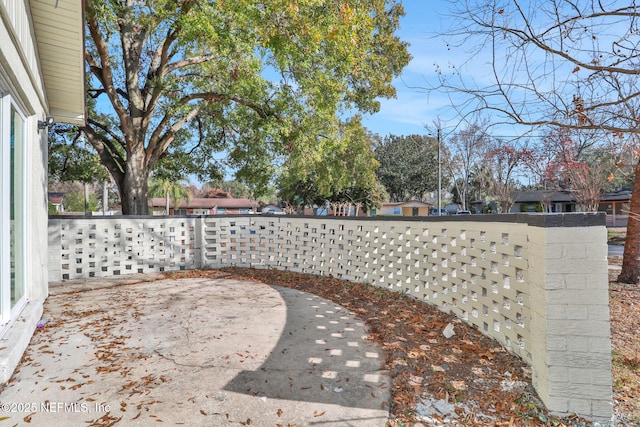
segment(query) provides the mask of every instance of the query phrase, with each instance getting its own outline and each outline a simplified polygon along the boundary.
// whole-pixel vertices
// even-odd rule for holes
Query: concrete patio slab
[[[36,332],[18,370],[0,394],[2,424],[66,426],[109,425],[143,426],[156,425],[230,426],[246,425],[267,426],[385,426],[390,398],[390,380],[382,369],[383,354],[378,345],[368,340],[365,325],[345,308],[308,293],[252,282],[227,279],[190,279],[170,280],[138,275],[134,278],[95,279],[52,285],[43,317],[48,323]]]

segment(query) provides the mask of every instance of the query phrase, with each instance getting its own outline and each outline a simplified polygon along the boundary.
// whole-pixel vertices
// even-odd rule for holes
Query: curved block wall
[[[611,358],[605,214],[568,214],[546,215],[514,214],[424,218],[372,218],[261,216],[149,217],[145,218],[121,217],[76,219],[58,218],[50,220],[50,277],[52,281],[119,274],[233,266],[283,269],[311,274],[330,275],[347,280],[367,283],[405,293],[453,314],[474,325],[531,365],[534,385],[547,407],[557,414],[576,414],[598,420],[610,420],[612,408]]]

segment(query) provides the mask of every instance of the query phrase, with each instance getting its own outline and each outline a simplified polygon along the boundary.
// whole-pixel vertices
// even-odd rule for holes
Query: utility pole
[[[441,152],[440,145],[440,139],[441,131],[439,127],[438,126],[437,133],[437,150],[438,172],[438,216],[441,216],[441,167],[440,150]]]
[[[88,185],[87,183],[83,183],[84,187],[84,212],[85,216],[86,216],[90,215],[89,208],[89,192]]]
[[[107,215],[108,207],[108,189],[107,182],[106,179],[103,183],[103,201],[102,206],[103,216]]]

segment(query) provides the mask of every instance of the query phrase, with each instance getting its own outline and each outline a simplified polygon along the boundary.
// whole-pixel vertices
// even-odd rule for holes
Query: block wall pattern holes
[[[492,337],[531,365],[533,384],[547,408],[558,413],[583,413],[584,408],[591,408],[584,415],[608,420],[611,415],[611,373],[605,217],[593,214],[527,215],[513,214],[475,218],[413,219],[241,216],[165,217],[52,218],[49,222],[49,281],[125,274],[235,266],[288,270],[311,274],[328,275],[347,280],[367,283],[403,293],[457,316]],[[554,373],[568,369],[578,373],[563,379]]]
[[[434,305],[476,326],[501,343],[510,351],[530,361],[530,342],[526,319],[530,318],[529,291],[527,284],[527,243],[526,225],[512,225],[507,233],[503,225],[488,222],[475,224],[473,230],[464,222],[444,223],[351,221],[340,222],[333,219],[294,217],[274,218],[256,217],[208,217],[204,219],[203,241],[204,255],[203,266],[211,268],[229,266],[284,269],[303,273],[329,275],[342,279],[369,283],[408,295]]]
[[[60,230],[59,248],[49,248],[54,251],[58,249],[61,257],[64,261],[61,266],[59,279],[70,280],[91,277],[101,277],[124,274],[185,270],[199,267],[200,254],[196,244],[196,234],[195,219],[191,218],[164,219],[160,222],[142,218],[121,217],[123,218],[103,220],[99,218],[79,219],[61,223]]]

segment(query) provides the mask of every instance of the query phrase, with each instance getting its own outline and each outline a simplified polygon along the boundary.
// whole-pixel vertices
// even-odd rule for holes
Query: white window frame
[[[30,140],[29,121],[21,109],[8,93],[0,94],[0,162],[1,166],[0,183],[0,243],[2,250],[0,254],[0,333],[12,321],[16,319],[27,302],[30,291],[28,273],[26,266],[27,238],[26,224],[28,224],[26,204],[26,193],[29,186],[28,177],[26,172],[28,161],[28,144]],[[21,240],[22,251],[15,256],[21,258],[17,262],[22,270],[21,275],[23,284],[22,295],[11,308],[11,272],[10,243],[11,236],[10,219],[11,165],[10,141],[11,115],[13,109],[20,117],[24,123],[23,134],[20,174],[23,188],[22,194],[16,195],[15,203],[20,203],[23,216],[21,227],[16,233],[16,237]]]
[[[10,253],[8,249],[10,244],[10,157],[8,136],[10,131],[10,116],[11,100],[8,94],[0,95],[0,188],[0,249],[0,291],[0,325],[6,325],[9,321],[11,317],[10,258]]]

